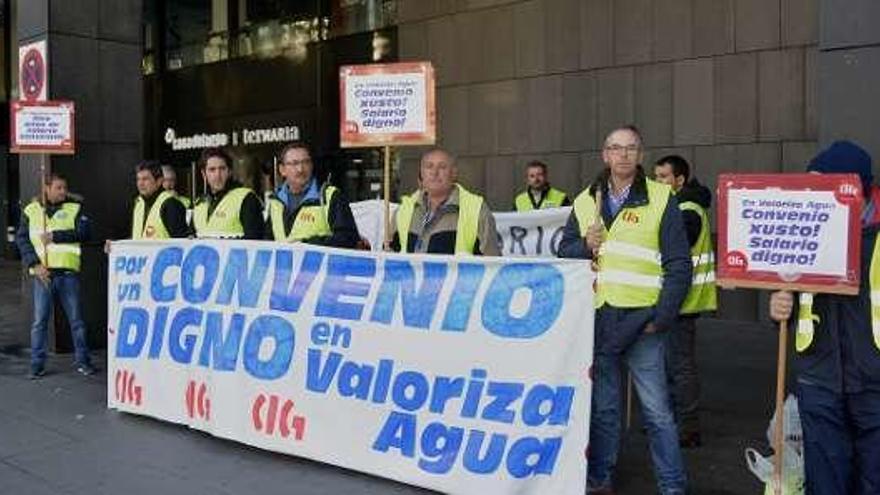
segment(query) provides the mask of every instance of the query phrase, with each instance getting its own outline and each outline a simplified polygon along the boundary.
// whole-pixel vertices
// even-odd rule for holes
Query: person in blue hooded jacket
[[[868,153],[850,141],[838,141],[816,155],[808,165],[808,171],[819,173],[854,173],[860,175],[866,200],[862,216],[861,245],[861,283],[858,295],[815,294],[780,291],[771,294],[770,315],[775,321],[786,321],[795,315],[795,354],[796,392],[803,431],[807,495],[864,495],[880,493],[880,296],[880,244],[876,241],[880,223],[875,202],[876,192],[872,190],[872,161]]]

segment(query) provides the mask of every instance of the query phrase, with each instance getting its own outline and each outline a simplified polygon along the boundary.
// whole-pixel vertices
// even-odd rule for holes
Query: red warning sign
[[[47,84],[48,80],[46,48],[46,41],[42,40],[22,46],[19,50],[19,83],[20,99],[28,102],[43,101],[47,100]]]

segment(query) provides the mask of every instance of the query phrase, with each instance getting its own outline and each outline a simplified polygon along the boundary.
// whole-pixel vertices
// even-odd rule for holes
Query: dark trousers
[[[797,388],[799,408],[804,435],[804,452],[807,495],[880,495],[880,391],[870,391],[839,394],[825,388],[805,383],[799,382]]]
[[[667,356],[667,374],[670,384],[675,415],[681,436],[700,433],[699,414],[699,405],[700,383],[695,353],[696,335],[696,317],[679,317],[674,327],[670,329],[669,341]]]

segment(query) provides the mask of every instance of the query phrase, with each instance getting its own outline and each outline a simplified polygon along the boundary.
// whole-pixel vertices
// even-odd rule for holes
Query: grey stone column
[[[102,348],[106,342],[107,259],[103,252],[104,239],[123,237],[128,220],[128,206],[134,193],[133,167],[142,154],[143,94],[141,68],[142,46],[142,0],[20,0],[18,4],[17,35],[20,44],[39,39],[48,39],[49,78],[49,99],[74,100],[76,107],[76,154],[71,156],[52,156],[51,169],[67,177],[70,191],[84,197],[84,210],[93,224],[93,241],[84,246],[82,281],[84,315],[89,331],[90,345]],[[39,164],[36,156],[22,155],[20,161],[20,184],[22,203],[39,192]],[[55,350],[64,351],[71,349],[66,325],[56,325]],[[29,301],[31,297],[30,281],[21,284]]]

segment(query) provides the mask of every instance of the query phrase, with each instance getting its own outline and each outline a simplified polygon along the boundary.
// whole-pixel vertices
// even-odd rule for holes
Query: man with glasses
[[[269,239],[286,242],[299,242],[345,248],[355,248],[360,239],[354,218],[347,200],[341,191],[328,183],[320,184],[314,174],[314,165],[308,148],[304,143],[296,142],[284,146],[279,155],[279,172],[285,180],[269,198],[269,213],[266,228]]]
[[[647,178],[641,166],[643,156],[641,136],[636,128],[629,126],[614,130],[606,138],[602,157],[607,166],[594,182],[576,198],[559,247],[559,257],[590,259],[597,270],[594,360],[592,370],[593,386],[587,494],[612,494],[612,479],[619,449],[621,430],[622,364],[626,365],[633,377],[646,425],[659,494],[686,494],[687,480],[680,449],[677,429],[671,407],[665,368],[667,331],[675,322],[691,281],[691,264],[688,244],[680,212],[670,187]]]

